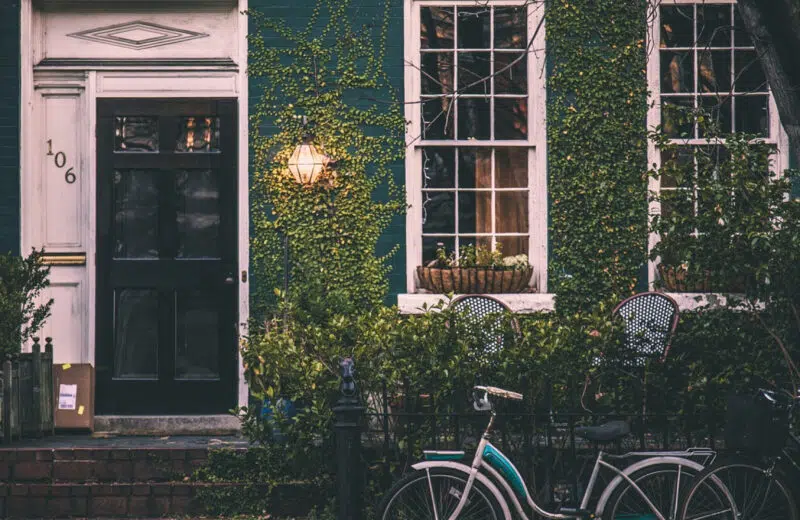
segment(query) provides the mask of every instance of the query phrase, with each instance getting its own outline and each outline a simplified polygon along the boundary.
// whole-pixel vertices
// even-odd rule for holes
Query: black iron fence
[[[54,428],[53,352],[52,340],[48,336],[43,352],[38,338],[34,338],[34,344],[30,353],[22,353],[14,361],[6,361],[1,365],[0,380],[0,428],[3,444],[24,437],[37,437],[52,433]]]
[[[724,409],[710,404],[719,402],[713,388],[677,402],[670,396],[635,382],[629,386],[629,399],[616,398],[604,407],[588,407],[584,402],[589,385],[579,381],[571,382],[565,398],[564,385],[551,382],[533,384],[524,380],[514,389],[532,397],[520,403],[498,401],[498,426],[493,441],[517,466],[541,503],[576,501],[581,495],[599,449],[612,452],[678,450],[694,447],[723,448],[721,438]],[[345,360],[343,386],[349,388],[349,394],[344,394],[335,408],[337,495],[340,519],[359,520],[366,510],[376,507],[381,494],[404,472],[419,460],[423,450],[465,450],[468,464],[488,420],[488,414],[472,411],[471,388],[447,393],[416,387],[407,381],[392,385],[386,384],[377,392],[353,393],[353,360]],[[575,429],[580,426],[601,423],[621,418],[631,424],[631,435],[613,444],[600,446],[578,437]],[[561,400],[554,399],[554,387],[559,387]]]

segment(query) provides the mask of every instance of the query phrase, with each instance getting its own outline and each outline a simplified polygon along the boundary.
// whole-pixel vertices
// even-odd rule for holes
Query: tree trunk
[[[800,5],[797,0],[737,0],[738,8],[745,26],[752,37],[758,56],[776,103],[780,119],[787,133],[795,167],[800,167]]]

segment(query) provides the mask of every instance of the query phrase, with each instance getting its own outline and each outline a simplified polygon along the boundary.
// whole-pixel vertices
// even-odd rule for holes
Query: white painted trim
[[[547,291],[548,242],[547,143],[546,130],[545,31],[543,25],[527,52],[528,105],[529,111],[528,125],[529,131],[527,140],[486,140],[422,141],[420,93],[420,46],[419,42],[420,6],[474,6],[474,0],[404,0],[404,65],[405,116],[407,121],[405,169],[406,167],[406,199],[408,206],[406,214],[406,287],[409,292],[416,291],[416,267],[422,263],[422,205],[423,201],[421,168],[423,147],[448,146],[505,146],[528,147],[528,257],[534,268],[534,276],[530,284],[540,292]],[[543,3],[523,0],[490,0],[490,5],[526,5],[528,10],[527,21],[528,37],[532,38],[544,15]],[[495,237],[503,234],[491,233]],[[496,209],[492,203],[492,213]]]
[[[238,251],[239,263],[239,304],[238,313],[239,325],[238,330],[240,339],[248,336],[249,308],[249,193],[250,189],[249,178],[249,85],[246,66],[248,55],[248,20],[246,15],[241,13],[248,8],[248,0],[239,0],[239,15],[238,23],[239,33],[237,43],[239,47],[238,60],[241,65],[238,76],[239,120],[239,150],[238,161],[239,165],[238,190],[238,223],[239,247]],[[248,406],[249,389],[244,378],[244,368],[240,350],[238,350],[238,406]],[[242,272],[247,273],[247,281],[242,283],[241,276]]]
[[[541,293],[523,293],[519,294],[494,294],[488,295],[505,303],[514,313],[525,314],[554,311],[555,307],[555,294]],[[714,308],[724,308],[729,306],[729,299],[740,299],[742,295],[715,293],[665,293],[677,302],[681,312],[693,311],[703,307]],[[424,293],[398,294],[398,309],[403,314],[424,314],[429,309],[442,303],[446,307],[451,299],[446,295]],[[731,309],[742,309],[741,305],[736,305]],[[461,295],[452,295],[453,299]]]
[[[505,303],[513,312],[521,314],[555,310],[555,294],[525,293],[516,294],[507,293],[489,295]],[[421,314],[425,312],[424,308],[430,308],[442,303],[446,306],[450,300],[447,295],[424,293],[416,293],[412,294],[398,294],[398,308],[402,314]],[[454,298],[460,295],[453,295]]]
[[[33,83],[33,59],[34,39],[33,30],[34,26],[32,0],[22,0],[20,4],[20,43],[21,47],[20,66],[20,119],[19,123],[20,135],[20,206],[19,211],[20,217],[20,252],[26,255],[31,234],[30,221],[22,210],[25,201],[29,200],[33,192],[30,178],[24,173],[32,170],[31,157],[29,151],[31,147],[31,129],[34,119],[32,98],[34,94]]]

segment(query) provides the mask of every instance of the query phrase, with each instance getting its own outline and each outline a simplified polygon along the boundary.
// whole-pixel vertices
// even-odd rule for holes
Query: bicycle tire
[[[800,514],[789,487],[782,476],[770,472],[759,464],[742,461],[715,465],[703,471],[687,494],[679,518],[683,520],[698,520],[708,518],[714,520],[776,520],[800,520]],[[714,477],[721,481],[731,494],[736,507],[736,514],[726,515],[706,505],[706,498],[701,490],[704,482]]]
[[[409,473],[396,482],[387,493],[378,509],[378,518],[382,520],[410,520],[421,519],[429,520],[437,517],[441,520],[449,518],[457,505],[467,480],[467,476],[460,472],[447,468],[433,467]],[[459,515],[459,520],[501,520],[505,518],[502,508],[492,493],[479,480],[474,480],[468,501]],[[436,517],[433,512],[434,504],[436,508]]]
[[[642,468],[629,476],[665,519],[675,519],[682,503],[682,499],[691,488],[694,478],[701,472],[694,469],[672,463],[662,463]],[[657,520],[658,516],[635,488],[629,482],[624,481],[613,491],[603,511],[602,520]],[[718,488],[714,491],[721,497],[724,495],[724,490]],[[706,485],[712,485],[715,481],[708,481]]]

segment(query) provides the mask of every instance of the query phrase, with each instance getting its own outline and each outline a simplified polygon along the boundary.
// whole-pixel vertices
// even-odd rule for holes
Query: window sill
[[[549,293],[523,293],[515,294],[506,293],[489,295],[505,303],[514,313],[525,314],[554,310],[555,304],[555,294]],[[666,294],[674,299],[677,303],[681,312],[692,311],[705,306],[713,308],[722,308],[728,306],[728,298],[736,295],[717,293],[682,293],[667,292]],[[402,314],[424,314],[423,306],[432,307],[442,301],[446,304],[448,300],[447,296],[442,294],[422,293],[406,293],[398,295],[398,308]]]
[[[553,311],[555,294],[541,293],[503,293],[488,295],[501,301],[509,307],[513,313],[524,314],[545,311]],[[448,301],[447,295],[430,293],[398,294],[398,308],[402,314],[421,314],[425,312],[423,306],[431,307],[436,305],[442,300],[446,305]]]

